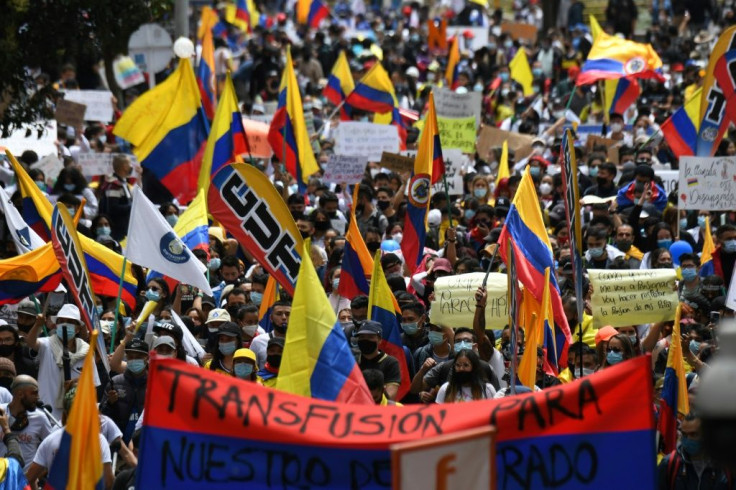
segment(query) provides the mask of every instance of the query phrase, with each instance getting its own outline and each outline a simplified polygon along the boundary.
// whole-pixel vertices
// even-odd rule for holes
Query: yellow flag
[[[498,172],[495,183],[496,188],[497,188],[501,179],[510,177],[510,173],[508,161],[508,144],[507,140],[504,140],[502,148],[502,153],[498,168]]]
[[[551,315],[549,314],[550,304],[549,279],[550,272],[550,267],[545,268],[545,284],[541,306],[538,304],[529,290],[525,288],[524,293],[525,326],[525,349],[518,370],[518,377],[522,384],[533,390],[536,382],[537,360],[537,350],[540,345],[543,345],[543,338],[545,327],[545,323]],[[538,311],[529,311],[534,309]]]
[[[530,66],[529,65],[525,50],[523,48],[518,50],[516,54],[509,64],[511,78],[520,84],[523,88],[524,96],[532,95],[534,92],[532,85],[533,78]]]
[[[592,15],[590,15],[589,18],[591,33],[592,38],[594,42],[599,36],[601,34],[604,32],[602,28],[595,17]]]

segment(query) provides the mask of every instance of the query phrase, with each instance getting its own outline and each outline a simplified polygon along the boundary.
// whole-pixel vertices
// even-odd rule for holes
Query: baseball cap
[[[434,262],[432,266],[432,270],[436,272],[437,271],[442,271],[446,272],[451,273],[453,272],[452,267],[448,259],[441,258],[437,258]]]
[[[35,317],[37,316],[37,312],[36,307],[33,301],[29,299],[25,299],[19,303],[17,310],[17,314],[23,314]]]
[[[617,330],[611,326],[605,326],[598,330],[598,331],[595,335],[595,341],[596,345],[603,341],[608,341],[614,336],[618,334]]]
[[[135,338],[125,344],[125,352],[136,352],[146,354],[148,354],[149,350],[148,344],[144,341],[137,338]]]
[[[57,319],[60,318],[73,320],[77,322],[81,322],[81,318],[79,310],[77,306],[72,304],[64,304],[61,308],[57,314]]]
[[[153,348],[154,350],[159,347],[163,345],[169,346],[170,347],[175,350],[176,349],[176,345],[171,337],[167,336],[161,336],[156,339],[153,344]]]
[[[370,320],[364,320],[360,325],[359,329],[356,335],[363,334],[376,334],[382,337],[382,326],[380,323]]]
[[[240,359],[249,359],[256,363],[257,363],[256,355],[253,351],[247,348],[242,348],[235,351],[233,355],[233,360]]]
[[[283,348],[285,344],[285,340],[283,337],[279,337],[273,336],[275,337],[270,338],[267,345],[267,348],[273,346],[273,345],[277,345]]]
[[[208,318],[206,324],[217,322],[231,322],[231,318],[229,313],[225,309],[219,308],[215,308],[209,312]]]
[[[224,335],[232,337],[236,337],[241,334],[240,328],[236,323],[232,322],[227,322],[218,329],[217,335]]]
[[[177,340],[178,342],[182,342],[183,334],[182,328],[177,325],[168,322],[164,322],[154,326],[153,331],[157,333],[170,336]]]

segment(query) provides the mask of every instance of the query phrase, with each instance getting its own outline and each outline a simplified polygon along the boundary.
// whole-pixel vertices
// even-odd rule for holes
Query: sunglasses
[[[607,347],[607,352],[621,353],[622,351],[623,350],[617,347],[609,347],[608,349]]]

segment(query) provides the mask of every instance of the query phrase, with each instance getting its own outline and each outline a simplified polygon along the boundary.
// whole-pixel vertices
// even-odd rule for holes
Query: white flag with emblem
[[[144,194],[140,188],[134,188],[133,199],[127,238],[127,246],[124,254],[127,259],[136,264],[148,268],[186,284],[197,287],[204,293],[211,296],[212,291],[205,275],[206,267],[193,255],[191,251],[176,234],[164,217],[153,204]]]
[[[22,255],[45,245],[44,241],[23,219],[19,212],[12,203],[10,198],[2,187],[0,187],[0,198],[2,210],[10,233],[15,243],[18,254]]]

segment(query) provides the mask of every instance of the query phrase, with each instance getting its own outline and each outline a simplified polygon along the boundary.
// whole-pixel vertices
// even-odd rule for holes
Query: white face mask
[[[247,325],[243,326],[243,329],[244,333],[250,337],[253,337],[257,330],[258,326],[257,324],[252,324],[254,325]]]
[[[546,196],[552,193],[552,185],[546,182],[542,182],[539,187],[540,192],[541,194]]]
[[[611,126],[611,131],[614,133],[618,133],[622,131],[623,129],[623,125],[620,123],[612,123]]]
[[[403,234],[401,233],[395,233],[392,237],[394,241],[395,241],[400,244],[403,238]]]

